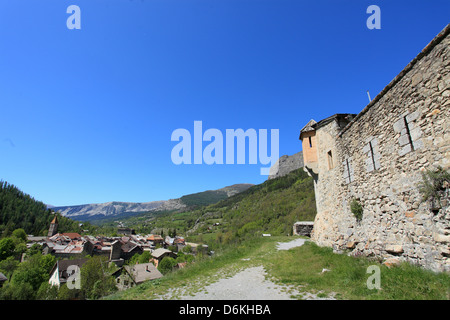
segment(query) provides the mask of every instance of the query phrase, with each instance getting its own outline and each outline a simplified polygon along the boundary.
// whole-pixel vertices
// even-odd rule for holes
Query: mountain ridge
[[[53,211],[58,212],[63,216],[81,221],[85,221],[102,218],[107,218],[117,216],[121,216],[129,214],[137,214],[143,212],[173,211],[187,209],[197,206],[215,203],[250,188],[254,184],[246,184],[242,183],[224,187],[216,190],[208,190],[201,192],[185,195],[177,199],[159,200],[147,202],[127,202],[113,201],[102,203],[87,204],[64,206],[56,206],[51,208]]]

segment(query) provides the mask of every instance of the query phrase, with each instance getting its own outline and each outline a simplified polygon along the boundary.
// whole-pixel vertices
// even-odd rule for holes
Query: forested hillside
[[[48,230],[50,223],[54,216],[54,212],[46,207],[44,203],[36,200],[13,185],[4,181],[0,181],[0,233],[8,234],[14,230],[20,228],[24,229],[27,234],[40,235],[47,235]],[[59,215],[58,216],[59,225],[57,229],[61,232],[81,232],[80,228],[77,222]]]
[[[313,221],[316,213],[313,180],[302,169],[298,169],[283,177],[268,180],[261,184],[253,186],[249,189],[211,205],[186,212],[167,213],[145,220],[127,221],[127,225],[132,226],[139,232],[147,232],[154,231],[165,234],[176,231],[177,234],[187,236],[191,241],[206,243],[212,247],[219,246],[229,243],[238,242],[266,233],[274,235],[283,235],[292,234],[293,224],[297,221]]]

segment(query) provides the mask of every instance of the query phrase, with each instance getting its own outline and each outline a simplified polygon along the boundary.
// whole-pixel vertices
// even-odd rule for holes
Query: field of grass
[[[269,273],[281,283],[303,285],[305,290],[325,294],[336,293],[335,297],[339,299],[396,300],[421,300],[428,299],[437,300],[450,298],[450,275],[443,273],[437,274],[414,265],[404,263],[397,267],[389,268],[376,261],[361,257],[353,257],[342,254],[333,253],[332,249],[319,247],[310,241],[303,246],[286,251],[278,252],[276,261],[267,265]],[[373,273],[368,266],[374,266],[379,268],[380,280],[380,289],[369,289],[366,282]]]
[[[257,238],[227,249],[213,257],[209,257],[197,262],[186,268],[170,273],[165,277],[107,297],[107,299],[139,299],[137,300],[164,298],[167,293],[171,292],[171,296],[176,298],[183,293],[194,294],[205,286],[222,278],[233,275],[239,271],[252,266],[263,265],[268,273],[270,280],[283,285],[287,285],[301,291],[316,294],[320,297],[333,297],[337,299],[358,300],[448,300],[450,296],[450,275],[443,273],[437,274],[412,265],[406,264],[390,268],[363,257],[351,257],[344,254],[334,254],[331,249],[318,247],[313,242],[308,242],[301,247],[280,251],[276,250],[277,243],[292,240],[296,237],[279,236]],[[367,286],[367,280],[372,274],[367,272],[368,267],[373,265],[379,267],[381,278],[381,288],[369,290]],[[302,295],[293,298],[301,299]]]

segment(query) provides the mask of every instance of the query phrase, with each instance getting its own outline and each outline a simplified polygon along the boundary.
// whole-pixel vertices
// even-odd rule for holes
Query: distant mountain
[[[284,176],[288,174],[293,171],[303,167],[304,166],[303,157],[303,152],[301,151],[291,156],[285,155],[280,157],[277,161],[270,169],[269,173],[268,180]]]
[[[246,190],[252,186],[252,184],[237,184],[216,190],[209,190],[193,194],[185,195],[178,199],[174,199],[157,201],[139,203],[125,202],[110,202],[98,204],[88,204],[69,206],[52,207],[52,211],[59,212],[64,216],[80,221],[84,221],[114,217],[122,217],[126,215],[130,215],[145,212],[150,212],[182,210],[199,206],[212,204]]]

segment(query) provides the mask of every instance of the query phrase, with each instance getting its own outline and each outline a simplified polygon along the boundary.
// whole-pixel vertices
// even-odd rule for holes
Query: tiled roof
[[[62,233],[62,235],[68,237],[72,240],[74,239],[81,238],[81,235],[77,233]]]
[[[152,263],[146,263],[142,264],[138,264],[129,266],[125,266],[125,267],[129,274],[131,274],[135,282],[138,284],[144,281],[151,280],[163,277],[163,276]]]
[[[314,131],[313,125],[316,124],[316,121],[312,119],[300,130],[301,134],[303,132]]]
[[[166,249],[160,248],[152,252],[152,256],[156,258],[158,258],[162,256],[167,253],[172,253],[172,251]]]
[[[152,241],[159,240],[163,240],[163,238],[159,235],[152,235],[148,237],[147,240]]]

